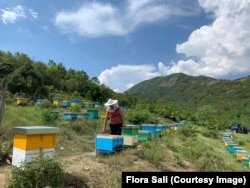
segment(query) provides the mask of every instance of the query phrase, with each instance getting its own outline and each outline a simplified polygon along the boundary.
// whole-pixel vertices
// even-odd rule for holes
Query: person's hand
[[[106,131],[106,129],[104,127],[102,130],[102,133],[105,133]]]

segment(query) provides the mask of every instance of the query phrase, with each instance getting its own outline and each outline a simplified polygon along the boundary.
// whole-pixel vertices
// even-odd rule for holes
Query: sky
[[[250,0],[221,0],[217,1],[207,0],[42,0],[38,1],[16,0],[0,0],[0,51],[15,53],[17,52],[27,54],[32,60],[42,62],[46,64],[51,60],[58,64],[62,63],[67,70],[72,69],[86,72],[90,78],[97,77],[101,83],[117,92],[123,92],[143,81],[160,76],[166,76],[175,73],[183,73],[193,76],[206,76],[218,79],[226,79],[233,80],[250,75]]]

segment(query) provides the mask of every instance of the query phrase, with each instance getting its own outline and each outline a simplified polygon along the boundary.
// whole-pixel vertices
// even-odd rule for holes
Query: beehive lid
[[[26,134],[44,134],[59,133],[60,131],[61,130],[57,127],[43,126],[21,126],[19,127],[13,127],[12,130],[13,133]]]
[[[236,153],[247,153],[247,151],[245,150],[236,150]]]
[[[162,124],[158,124],[155,126],[160,127],[168,127],[170,125]]]
[[[143,124],[140,126],[145,126],[146,127],[147,126],[152,127],[156,127],[156,124]]]
[[[138,130],[138,133],[143,134],[151,134],[151,132],[150,131],[142,130]]]
[[[100,138],[111,138],[109,139],[118,138],[124,138],[122,136],[118,135],[102,134],[98,134],[97,137]]]
[[[139,129],[139,127],[137,126],[130,126],[126,125],[128,126],[121,128],[124,129]]]
[[[139,130],[140,126],[139,125],[135,125],[127,124],[126,127],[131,128],[138,128]]]

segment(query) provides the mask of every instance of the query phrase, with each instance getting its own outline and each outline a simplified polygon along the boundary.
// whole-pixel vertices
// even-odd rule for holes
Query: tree
[[[8,88],[8,84],[7,79],[3,79],[1,83],[0,84],[0,125],[2,121],[4,116],[5,103],[3,102],[5,102],[4,98],[5,100],[5,96]]]

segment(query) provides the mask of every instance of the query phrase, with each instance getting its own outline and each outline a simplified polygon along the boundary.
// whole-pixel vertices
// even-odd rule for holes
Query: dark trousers
[[[113,135],[121,135],[122,131],[122,129],[123,125],[121,124],[110,124],[110,128],[112,136]]]

